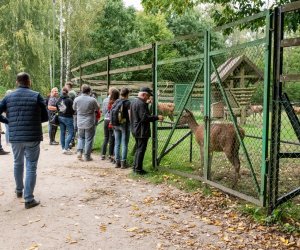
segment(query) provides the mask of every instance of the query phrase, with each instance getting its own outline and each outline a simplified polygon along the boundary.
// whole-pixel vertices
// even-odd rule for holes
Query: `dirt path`
[[[142,179],[132,179],[128,177],[130,170],[115,169],[110,163],[100,160],[99,156],[94,155],[94,161],[87,163],[78,161],[75,155],[70,156],[61,154],[60,146],[50,146],[42,142],[35,197],[41,200],[41,205],[25,211],[23,199],[16,199],[14,194],[13,163],[12,155],[0,156],[0,249],[136,249],[273,249],[285,249],[280,240],[275,241],[271,235],[267,243],[265,236],[270,233],[268,228],[259,228],[254,223],[250,225],[245,221],[234,222],[238,215],[232,211],[230,206],[234,204],[228,196],[216,194],[215,198],[207,198],[200,193],[188,194],[164,185],[153,185]]]

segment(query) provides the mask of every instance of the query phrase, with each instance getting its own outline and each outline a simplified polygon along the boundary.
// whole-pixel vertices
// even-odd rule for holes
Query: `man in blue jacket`
[[[44,100],[40,93],[30,90],[31,82],[29,74],[22,72],[17,75],[17,80],[16,80],[18,87],[15,91],[4,98],[0,103],[0,115],[5,111],[9,125],[9,140],[11,144],[14,157],[14,174],[16,185],[16,189],[15,191],[18,198],[23,197],[23,188],[24,190],[25,208],[28,209],[36,206],[41,203],[35,199],[33,194],[36,182],[36,173],[40,150],[40,143],[43,139],[42,128],[41,123],[48,121],[48,116]],[[26,161],[26,168],[25,187],[23,183],[24,165],[24,156]]]

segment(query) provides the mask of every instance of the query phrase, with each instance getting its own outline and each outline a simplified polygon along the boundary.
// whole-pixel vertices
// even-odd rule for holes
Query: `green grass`
[[[289,233],[300,233],[300,204],[296,204],[290,201],[283,204],[274,210],[271,215],[268,216],[265,208],[258,207],[254,205],[250,204],[240,204],[238,210],[243,214],[249,216],[254,220],[259,223],[270,226],[271,225],[277,225],[282,232]]]

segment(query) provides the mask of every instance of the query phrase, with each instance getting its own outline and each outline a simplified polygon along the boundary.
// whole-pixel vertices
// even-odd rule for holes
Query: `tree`
[[[262,0],[258,0],[254,1],[250,0],[142,0],[142,4],[144,8],[147,13],[165,13],[168,15],[178,14],[182,14],[200,4],[210,4],[214,6],[212,10],[211,16],[212,16],[217,27],[219,26],[260,12],[264,9],[270,6],[266,6],[266,2]],[[290,30],[296,31],[299,24],[300,18],[299,12],[289,16],[287,24]],[[244,26],[239,27],[241,28],[250,27],[253,29],[256,29],[261,26],[262,22],[259,20],[255,22],[248,23]],[[271,8],[288,3],[298,1],[296,0],[275,0]],[[222,8],[214,8],[219,5]]]

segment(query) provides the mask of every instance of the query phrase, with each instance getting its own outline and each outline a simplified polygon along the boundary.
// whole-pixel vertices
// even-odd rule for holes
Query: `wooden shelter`
[[[263,80],[263,73],[246,55],[242,55],[237,57],[232,57],[227,60],[221,65],[217,69],[223,86],[224,86],[230,105],[231,106],[235,116],[241,116],[241,124],[245,124],[246,120],[246,113],[247,109],[250,104],[251,98],[256,89],[256,85]],[[212,99],[216,104],[217,111],[212,110],[212,114],[219,114],[216,118],[220,118],[220,114],[223,113],[223,117],[228,115],[228,109],[225,104],[221,95],[220,91],[218,90],[217,83],[218,78],[215,72],[211,75],[211,82],[214,86],[212,89]],[[219,102],[223,102],[223,110],[219,110],[222,109]],[[212,109],[214,109],[214,102],[212,105]]]

